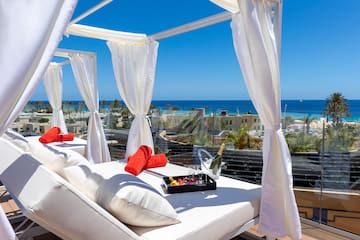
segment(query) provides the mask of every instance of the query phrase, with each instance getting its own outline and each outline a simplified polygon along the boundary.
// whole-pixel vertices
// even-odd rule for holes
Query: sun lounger
[[[222,176],[217,182],[217,189],[213,190],[197,192],[172,194],[165,194],[161,186],[163,174],[167,176],[188,174],[190,169],[171,164],[164,167],[147,170],[138,175],[139,179],[154,187],[172,206],[176,211],[180,223],[173,224],[166,226],[148,227],[132,226],[124,224],[102,207],[62,177],[42,164],[31,155],[7,140],[0,138],[0,151],[2,155],[0,166],[0,178],[3,183],[25,216],[56,235],[63,239],[92,239],[96,240],[101,239],[182,239],[229,239],[245,230],[255,223],[259,212],[260,192],[259,186],[228,178]],[[116,171],[124,175],[124,161],[115,161],[96,165],[103,171]]]
[[[86,150],[87,141],[83,139],[75,137],[72,141],[54,142],[50,143],[49,145],[63,148],[70,149],[79,153],[84,156],[85,156]],[[39,140],[40,136],[30,136],[26,137],[27,140],[32,142],[36,141],[37,143]]]

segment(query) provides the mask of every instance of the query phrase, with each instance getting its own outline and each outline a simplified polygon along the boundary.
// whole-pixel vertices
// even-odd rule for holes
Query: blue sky
[[[281,91],[283,99],[324,99],[334,92],[340,92],[348,99],[360,99],[359,87],[360,73],[360,0],[283,0],[282,54],[281,59]],[[159,48],[153,96],[153,100],[228,100],[249,99],[234,51],[229,21],[159,41]],[[177,1],[153,0],[115,0],[97,12],[80,21],[80,24],[102,27],[115,30],[152,34],[224,11],[207,0],[187,0]],[[110,53],[105,41],[72,36],[64,37],[59,46],[61,48],[74,49],[97,52],[99,99],[111,100],[121,99],[117,89],[113,73]],[[64,79],[63,100],[81,100],[70,66],[63,66]],[[80,0],[74,14],[74,18],[98,3],[99,0]],[[42,83],[33,96],[31,100],[48,100]],[[63,60],[55,57],[56,61]]]

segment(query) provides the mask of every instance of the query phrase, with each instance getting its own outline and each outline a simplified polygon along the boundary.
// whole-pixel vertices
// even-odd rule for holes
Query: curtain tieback
[[[150,117],[146,114],[135,114],[135,117],[145,118],[147,121],[150,127],[151,127],[151,121]]]
[[[269,126],[265,126],[265,130],[270,131],[275,131],[273,132],[277,131],[282,130],[281,124],[276,124],[278,125]]]
[[[95,116],[99,116],[100,118],[99,113],[98,111],[90,111],[90,115]]]

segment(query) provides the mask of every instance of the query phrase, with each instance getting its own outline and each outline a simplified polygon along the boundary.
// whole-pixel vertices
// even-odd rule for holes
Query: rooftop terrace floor
[[[327,231],[318,227],[309,225],[305,223],[302,223],[302,240],[347,240],[351,238],[344,237],[340,235]],[[257,232],[257,228],[258,226],[256,225],[248,230],[248,231],[242,234],[237,237],[232,239],[233,240],[260,240],[267,239],[261,235]],[[285,238],[280,238],[277,240],[291,240],[290,236]]]
[[[302,223],[302,228],[303,236],[302,240],[345,240],[350,239],[339,235],[325,230],[318,227],[314,226],[304,223]],[[17,216],[21,216],[21,213],[14,200],[10,198],[6,193],[1,200],[1,206],[9,218],[14,218]],[[257,232],[257,225],[247,231],[231,240],[262,240],[266,238],[261,235]],[[62,240],[51,233],[46,233],[34,238],[34,240]],[[287,237],[285,238],[281,238],[278,240],[291,240],[291,238]],[[4,191],[2,190],[0,194]]]

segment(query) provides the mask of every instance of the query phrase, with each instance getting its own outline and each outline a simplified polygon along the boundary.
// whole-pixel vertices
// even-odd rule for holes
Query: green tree
[[[226,142],[230,142],[234,144],[235,148],[239,149],[250,148],[252,139],[247,130],[247,128],[245,124],[242,124],[237,131],[231,131],[228,135],[225,141]]]
[[[324,147],[325,147],[324,151],[334,151],[345,152],[350,151],[355,142],[355,136],[356,136],[354,127],[353,126],[343,125],[342,127],[338,128],[334,127],[330,127],[326,129],[326,137]]]
[[[40,123],[48,123],[49,121],[49,119],[47,118],[41,118],[37,121]]]
[[[102,99],[99,103],[99,112],[104,112],[104,110],[107,104],[107,101],[103,100]]]
[[[110,111],[115,112],[121,112],[121,109],[123,106],[119,100],[116,99],[114,100],[110,103]]]
[[[320,151],[321,141],[318,137],[314,136],[312,136],[303,132],[298,134],[296,133],[289,133],[285,134],[285,138],[287,142],[289,149],[290,153],[299,152],[307,152],[314,151],[318,152]]]
[[[72,101],[65,101],[63,104],[64,114],[66,115],[67,113],[68,117],[68,118],[64,120],[66,121],[68,119],[70,120],[71,119],[71,115],[73,108],[73,106],[74,102]]]
[[[333,124],[335,127],[339,127],[343,125],[343,121],[342,123],[344,117],[349,117],[350,115],[349,106],[348,108],[347,99],[340,93],[336,92],[332,94],[326,99],[326,105],[324,110],[324,114],[325,116],[329,116],[332,118]]]
[[[200,121],[200,119],[199,118],[195,116],[196,117],[190,117],[183,120],[176,128],[176,129],[178,132],[187,133],[189,134],[194,132],[194,131],[198,125]]]
[[[36,112],[41,112],[42,109],[44,105],[45,104],[41,101],[35,101],[34,105],[35,103]]]
[[[44,107],[43,107],[46,113],[52,113],[53,111],[53,110],[50,104],[48,103],[44,103]]]
[[[305,116],[303,122],[304,120],[304,132],[307,134],[309,134],[310,130],[310,124],[315,120],[317,119],[315,117]]]

